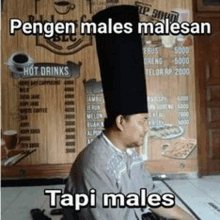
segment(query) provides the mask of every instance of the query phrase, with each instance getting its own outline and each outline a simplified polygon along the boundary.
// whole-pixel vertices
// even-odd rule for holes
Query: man
[[[142,145],[143,138],[147,130],[147,113],[141,113],[127,116],[121,115],[117,116],[114,123],[109,127],[90,144],[79,157],[74,164],[66,186],[66,191],[72,194],[77,193],[84,193],[89,195],[89,189],[96,189],[96,208],[82,208],[80,212],[74,212],[73,208],[65,211],[67,219],[93,220],[106,219],[130,220],[141,219],[142,214],[149,211],[148,209],[143,211],[139,208],[103,208],[102,195],[105,193],[112,193],[116,194],[121,192],[125,195],[132,193],[139,194],[141,188],[147,188],[147,194],[154,193],[164,194],[154,186],[151,175],[145,171],[143,159],[138,154],[134,148]],[[192,217],[177,206],[169,209],[163,208],[152,209],[153,212],[168,219],[184,219],[188,220],[193,219]],[[161,219],[152,214],[153,215],[142,219]]]
[[[148,112],[142,48],[141,37],[137,33],[137,25],[139,20],[137,8],[132,6],[119,6],[110,8],[98,13],[93,17],[93,21],[97,24],[100,22],[108,23],[108,19],[112,18],[112,24],[119,22],[123,25],[127,22],[131,22],[133,29],[133,33],[129,34],[100,34],[96,35],[96,43],[99,60],[107,117],[105,124],[105,131],[101,134],[87,147],[80,154],[74,163],[65,189],[65,193],[75,194],[83,193],[89,195],[91,189],[96,189],[96,207],[84,207],[79,211],[75,211],[73,206],[65,209],[64,213],[65,219],[73,220],[77,219],[84,220],[132,220],[151,219],[157,219],[156,215],[152,214],[142,215],[145,213],[152,213],[148,206],[144,207],[130,205],[119,207],[120,199],[115,207],[111,206],[107,207],[103,207],[103,195],[109,193],[116,196],[119,194],[126,197],[130,194],[140,195],[140,189],[147,189],[147,195],[154,193],[161,193],[154,184],[150,175],[145,169],[143,158],[135,150],[142,145],[143,139],[147,131],[147,122]],[[161,208],[152,209],[153,212],[161,216],[174,219],[193,219],[191,216],[175,205],[174,207],[169,209]]]

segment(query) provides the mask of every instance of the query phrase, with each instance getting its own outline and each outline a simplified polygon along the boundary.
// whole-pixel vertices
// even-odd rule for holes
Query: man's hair
[[[109,129],[110,128],[116,124],[116,120],[117,116],[115,116],[111,117],[105,118],[104,123],[104,127],[105,129]],[[121,115],[126,119],[124,120],[129,120],[129,119],[131,115]]]

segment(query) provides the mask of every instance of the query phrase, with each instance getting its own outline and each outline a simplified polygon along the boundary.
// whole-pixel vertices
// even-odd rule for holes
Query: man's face
[[[147,121],[148,117],[146,113],[139,113],[141,114],[136,114],[132,115],[127,119],[123,119],[125,120],[124,122],[123,137],[126,147],[139,147],[143,144],[143,140],[148,128],[147,123]]]

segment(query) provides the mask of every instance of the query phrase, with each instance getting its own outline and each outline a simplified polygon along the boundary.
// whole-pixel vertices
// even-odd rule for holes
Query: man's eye
[[[145,124],[147,121],[147,119],[145,119],[139,122],[142,124]]]

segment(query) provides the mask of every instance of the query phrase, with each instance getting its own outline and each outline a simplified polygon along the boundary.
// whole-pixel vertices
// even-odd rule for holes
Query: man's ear
[[[123,131],[124,127],[124,120],[125,120],[123,116],[124,115],[118,115],[116,118],[116,124],[117,128],[121,131]]]

